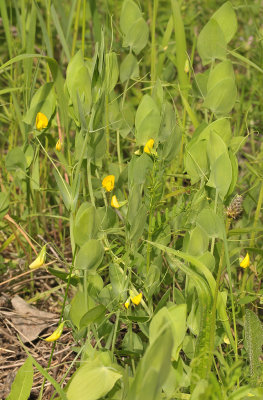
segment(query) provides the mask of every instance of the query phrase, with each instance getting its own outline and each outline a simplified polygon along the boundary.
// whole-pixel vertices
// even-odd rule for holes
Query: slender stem
[[[174,23],[174,27],[176,46],[176,58],[178,77],[180,88],[183,93],[186,100],[187,100],[188,86],[189,83],[187,75],[185,71],[185,62],[187,58],[187,51],[185,33],[183,21],[180,10],[180,6],[178,0],[171,0],[172,10]]]
[[[71,55],[73,58],[75,51],[76,43],[78,31],[79,18],[80,12],[81,0],[78,0],[77,6],[76,15],[74,26],[73,35],[73,39],[72,46]]]
[[[225,252],[225,248],[226,247],[222,246],[221,251],[218,270],[217,274],[215,290],[212,308],[211,313],[211,321],[210,342],[210,349],[208,363],[208,370],[209,372],[212,364],[212,363],[214,347],[214,342],[216,323],[216,312],[218,295],[221,277],[222,273],[224,256]],[[227,235],[230,226],[231,220],[232,219],[227,219],[226,221],[226,225],[225,229]]]
[[[256,209],[254,219],[253,228],[255,228],[257,227],[258,222],[262,205],[263,201],[263,181],[262,181],[259,195]],[[246,268],[243,275],[242,279],[241,290],[240,288],[241,294],[241,298],[245,296],[245,290],[246,284],[248,277],[249,268]],[[251,237],[249,243],[249,247],[254,247],[255,243],[255,233],[256,233],[255,229],[252,232]],[[242,307],[243,311],[243,316],[244,314],[244,307]]]
[[[116,319],[114,328],[114,332],[112,340],[112,361],[114,361],[114,354],[115,344],[117,333],[119,321],[120,312],[119,309],[116,313]]]
[[[154,85],[156,80],[156,49],[155,38],[156,20],[158,4],[158,0],[154,0],[153,3],[153,10],[152,17],[153,15],[151,27],[152,28],[151,33],[151,75],[152,89]]]
[[[95,206],[95,200],[93,190],[91,178],[91,161],[89,158],[87,161],[87,168],[88,182],[89,192],[92,205]]]
[[[120,173],[122,172],[122,160],[120,148],[120,134],[118,129],[117,132],[117,147],[118,161]]]
[[[58,326],[61,323],[63,316],[67,298],[68,294],[69,287],[71,279],[71,277],[74,265],[75,256],[75,252],[74,251],[73,257],[72,264],[71,264],[67,282],[67,284],[64,297],[61,311],[60,316],[59,322]],[[48,363],[47,370],[46,370],[48,373],[51,363],[52,359],[56,344],[56,340],[55,342],[53,342],[52,348]],[[41,400],[43,395],[44,386],[46,381],[46,378],[44,377],[40,392],[38,399],[39,400]]]
[[[86,0],[83,0],[83,6],[82,13],[83,11],[82,28],[82,52],[84,58],[85,50],[85,39],[86,23]]]
[[[232,316],[234,328],[235,350],[235,356],[236,362],[238,359],[238,338],[236,324],[235,305],[234,300],[232,286],[232,281],[231,272],[230,261],[229,256],[227,239],[225,230],[223,230],[223,238],[225,250],[225,255],[227,270],[229,280],[230,296],[231,300]]]
[[[215,202],[214,207],[214,211],[216,214],[218,199],[218,192],[216,189]],[[215,239],[215,237],[213,237],[211,243],[211,249],[210,251],[213,256],[214,251]]]

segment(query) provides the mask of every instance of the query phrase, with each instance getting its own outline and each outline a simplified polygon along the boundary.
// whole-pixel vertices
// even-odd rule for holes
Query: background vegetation
[[[2,296],[7,304],[1,310],[12,307],[9,301],[19,294],[26,302],[59,315],[46,331],[27,341],[15,324],[8,325],[5,318],[1,329],[14,337],[23,363],[16,364],[16,355],[4,358],[3,369],[20,366],[8,398],[149,400],[168,399],[262,399],[262,354],[263,334],[261,321],[262,226],[261,211],[263,198],[261,132],[262,126],[262,1],[179,1],[175,0],[121,1],[50,1],[5,0],[0,3],[1,66],[0,197],[1,254],[0,263]],[[58,359],[56,349],[69,341],[67,362]],[[2,347],[8,352],[8,341],[3,340]],[[41,350],[36,357],[37,345]]]

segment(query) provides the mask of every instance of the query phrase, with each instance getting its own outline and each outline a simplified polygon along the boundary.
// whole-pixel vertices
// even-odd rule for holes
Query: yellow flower
[[[111,206],[115,208],[119,208],[120,206],[120,205],[117,199],[116,195],[113,195],[111,201]]]
[[[184,68],[184,72],[187,74],[189,71],[189,61],[190,60],[186,59]]]
[[[130,298],[128,298],[125,303],[124,305],[126,309],[128,309],[130,305]]]
[[[40,112],[38,112],[36,118],[36,126],[37,130],[41,130],[46,128],[48,124],[48,120],[45,114],[44,114]]]
[[[132,303],[136,305],[139,305],[142,299],[142,293],[139,293],[139,294],[131,298]]]
[[[105,177],[102,182],[102,188],[103,186],[106,190],[108,192],[112,191],[114,187],[115,180],[115,176],[113,175],[109,175]]]
[[[62,148],[62,144],[59,138],[56,144],[56,149],[59,153],[60,152]]]
[[[250,265],[250,261],[249,254],[247,253],[244,259],[240,262],[240,266],[245,269],[246,268]]]
[[[44,340],[48,342],[53,342],[59,339],[63,331],[63,329],[65,321],[63,321],[58,327],[50,336],[45,339]]]
[[[144,147],[144,152],[149,153],[147,154],[151,154],[154,143],[154,139],[150,139],[150,141],[149,139]]]
[[[46,245],[44,245],[41,250],[38,256],[29,266],[30,269],[36,269],[40,267],[45,263],[46,253]]]
[[[225,335],[223,339],[224,343],[226,344],[230,344],[230,341],[227,335]]]

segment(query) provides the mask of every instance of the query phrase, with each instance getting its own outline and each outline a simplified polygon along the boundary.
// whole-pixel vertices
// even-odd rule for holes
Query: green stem
[[[189,83],[187,75],[185,72],[185,62],[187,58],[187,51],[185,33],[183,21],[180,10],[180,6],[178,0],[171,0],[172,11],[173,15],[174,27],[176,47],[176,58],[178,77],[180,88],[183,93],[186,100],[187,100],[188,88]]]
[[[262,181],[259,195],[256,209],[254,219],[253,228],[256,228],[258,223],[259,218],[262,205],[263,201],[263,181]],[[240,292],[241,290],[241,298],[245,296],[245,291],[246,283],[248,278],[248,274],[249,268],[246,268],[243,275],[241,287]],[[255,245],[255,237],[256,231],[254,230],[253,229],[249,243],[249,247],[254,247]],[[244,307],[242,307],[243,311],[243,316],[244,314]]]
[[[76,16],[74,25],[73,36],[72,48],[71,52],[71,56],[73,57],[75,52],[77,36],[78,31],[79,19],[80,12],[81,0],[78,0],[77,7]]]
[[[216,214],[218,199],[218,192],[216,189],[215,202],[214,207],[214,211]],[[211,249],[210,251],[213,256],[214,251],[215,239],[215,238],[214,236],[212,239],[211,245]]]
[[[122,172],[122,160],[120,148],[120,134],[118,129],[117,132],[117,147],[118,161],[120,173]]]
[[[87,161],[87,168],[88,182],[89,192],[92,205],[95,207],[95,200],[93,190],[91,178],[91,161],[89,158]]]
[[[211,321],[210,342],[210,349],[208,363],[208,371],[210,371],[212,363],[213,357],[214,347],[214,343],[216,324],[216,312],[218,296],[219,289],[222,272],[223,267],[223,263],[225,251],[225,247],[223,246],[222,245],[221,251],[218,270],[217,273],[216,283],[214,296],[212,308],[211,313]],[[230,226],[231,220],[232,219],[228,219],[227,218],[225,230],[227,235]]]
[[[65,308],[67,298],[68,294],[69,287],[71,279],[71,277],[74,265],[75,256],[75,252],[74,251],[72,263],[70,267],[67,284],[64,297],[58,325],[61,323],[63,316]],[[52,359],[56,344],[56,340],[55,342],[53,342],[51,353],[49,358],[48,365],[46,370],[48,373],[51,363]],[[41,400],[43,395],[44,387],[46,380],[45,376],[44,378],[38,399],[39,400]]]
[[[152,88],[155,83],[156,79],[156,51],[155,34],[156,24],[156,20],[158,5],[158,0],[154,0],[153,3],[153,11],[152,15],[153,17],[151,27],[152,27],[151,34],[151,76]]]
[[[86,0],[84,0],[83,3],[83,8],[82,13],[83,11],[82,28],[82,52],[84,58],[85,50],[85,40],[86,24]]]
[[[117,333],[119,321],[120,312],[119,309],[116,313],[116,319],[114,328],[114,332],[112,342],[112,361],[114,361],[114,354],[115,344]]]

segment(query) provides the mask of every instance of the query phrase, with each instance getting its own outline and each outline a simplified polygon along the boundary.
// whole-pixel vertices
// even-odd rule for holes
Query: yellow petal
[[[36,128],[39,130],[45,129],[46,128],[48,124],[48,120],[45,114],[44,114],[40,112],[38,112],[36,118]]]
[[[56,149],[59,153],[60,152],[62,148],[62,144],[59,138],[56,144]]]
[[[109,175],[105,177],[102,182],[102,185],[106,190],[108,192],[112,191],[114,187],[115,180],[115,176],[113,175]]]
[[[189,71],[189,61],[190,60],[186,59],[184,68],[184,72],[187,74]]]
[[[230,344],[230,342],[229,338],[225,335],[223,339],[225,344]]]
[[[148,141],[144,147],[144,152],[147,152],[145,153],[151,154],[151,151],[153,147],[154,143],[154,139],[152,139],[148,140]]]
[[[131,298],[131,301],[134,303],[132,304],[139,305],[142,299],[142,293],[139,293],[139,294]]]
[[[44,245],[41,250],[38,256],[29,266],[30,269],[36,269],[40,267],[45,263],[46,253],[46,245]]]
[[[48,337],[44,339],[47,342],[53,342],[59,339],[63,331],[63,329],[65,321],[63,321],[53,333]]]
[[[240,262],[240,266],[245,269],[246,268],[250,265],[250,261],[249,254],[247,253],[244,259]]]
[[[130,302],[131,301],[127,300],[124,305],[126,309],[128,309],[130,304]]]
[[[111,201],[111,206],[115,208],[119,208],[120,206],[120,205],[117,199],[116,195],[113,195]]]

